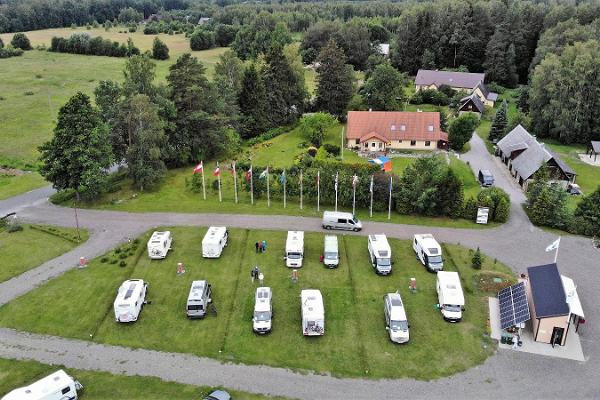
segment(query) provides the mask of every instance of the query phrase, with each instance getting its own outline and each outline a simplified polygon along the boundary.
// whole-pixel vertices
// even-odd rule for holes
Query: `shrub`
[[[119,261],[117,259],[111,259],[110,264],[115,264]]]
[[[316,155],[318,151],[319,150],[315,147],[312,146],[307,149],[307,153],[312,157],[314,158]]]
[[[192,50],[196,51],[201,50],[205,50],[214,47],[214,35],[212,32],[204,30],[196,30],[192,35],[190,39],[190,46]]]
[[[18,222],[8,223],[7,231],[8,233],[12,233],[16,232],[23,231],[23,227]]]
[[[157,60],[167,60],[169,57],[169,49],[166,44],[157,37],[156,37],[153,42],[152,57],[153,58]]]
[[[478,246],[477,249],[474,254],[471,261],[472,261],[472,267],[477,270],[482,269],[483,257],[481,254],[480,249]]]
[[[119,255],[119,259],[124,259],[128,257],[128,254],[124,252],[121,252]]]
[[[463,218],[464,218],[471,221],[475,221],[477,214],[478,208],[476,200],[472,198],[469,198],[465,203],[463,209]]]
[[[468,113],[460,116],[452,121],[449,128],[449,141],[452,148],[456,150],[462,150],[465,144],[470,141],[473,134],[473,132],[479,123],[479,119],[472,113]]]
[[[120,267],[124,267],[128,264],[124,261],[120,261],[119,265]]]
[[[327,152],[337,157],[338,156],[340,155],[341,149],[340,151],[340,146],[327,143],[326,142],[323,146]]]
[[[15,33],[11,41],[11,44],[14,48],[18,48],[22,50],[31,50],[32,48],[31,44],[27,36],[23,33]]]
[[[108,260],[108,257],[102,257],[100,260],[101,263],[105,263],[108,262],[109,258]]]
[[[23,50],[16,48],[11,47],[13,46],[8,46],[4,48],[0,48],[0,59],[14,57],[23,55]]]

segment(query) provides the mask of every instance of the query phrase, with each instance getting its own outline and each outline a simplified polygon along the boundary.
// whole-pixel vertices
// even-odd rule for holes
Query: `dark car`
[[[569,193],[571,195],[581,195],[582,193],[580,186],[576,184],[572,183],[569,183],[567,187],[567,193]]]
[[[492,174],[489,170],[480,170],[478,174],[478,180],[482,187],[489,187],[493,186],[494,182],[494,178]]]
[[[221,390],[216,390],[209,394],[208,396],[204,397],[204,400],[231,400],[231,397],[229,393],[225,391]]]

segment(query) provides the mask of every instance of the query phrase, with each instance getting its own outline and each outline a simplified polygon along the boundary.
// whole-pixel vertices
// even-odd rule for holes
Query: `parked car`
[[[579,185],[574,183],[569,183],[567,187],[567,193],[570,193],[568,194],[576,196],[578,195],[582,195],[582,193],[581,189]]]
[[[203,400],[231,400],[231,397],[229,393],[223,390],[217,390],[212,392],[207,396],[203,398],[205,399]]]
[[[478,180],[481,186],[485,187],[489,187],[493,186],[494,182],[494,178],[492,174],[489,170],[480,170],[478,174]]]

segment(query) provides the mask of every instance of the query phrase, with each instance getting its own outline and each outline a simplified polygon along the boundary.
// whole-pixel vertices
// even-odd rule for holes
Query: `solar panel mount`
[[[498,294],[500,312],[501,328],[505,329],[516,326],[529,320],[530,316],[526,290],[524,281],[501,290]]]

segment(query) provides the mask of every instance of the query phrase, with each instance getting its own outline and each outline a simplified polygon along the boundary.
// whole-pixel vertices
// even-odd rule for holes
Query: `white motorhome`
[[[413,242],[413,248],[420,262],[430,271],[434,272],[443,270],[442,248],[431,234],[415,234]]]
[[[83,387],[79,382],[75,380],[63,370],[59,370],[35,382],[28,386],[15,389],[3,396],[1,400],[74,400],[78,399],[77,390],[81,390]]]
[[[186,305],[186,314],[188,318],[204,318],[207,312],[209,306],[212,302],[212,286],[205,280],[198,280],[192,282]]]
[[[148,256],[152,259],[164,259],[171,248],[172,240],[171,231],[155,231],[152,235],[147,244]]]
[[[362,222],[357,219],[352,213],[345,212],[329,211],[325,211],[323,215],[322,225],[324,229],[331,229],[350,230],[356,232],[362,230]]]
[[[337,236],[333,235],[326,235],[324,239],[324,246],[323,261],[324,265],[330,268],[336,268],[339,264],[339,253]]]
[[[453,271],[439,271],[437,274],[437,281],[436,288],[438,295],[439,307],[445,320],[451,322],[459,322],[462,318],[462,311],[464,311],[465,301],[458,273]]]
[[[390,274],[392,272],[391,249],[385,235],[381,234],[368,236],[368,250],[371,263],[377,274],[386,275]]]
[[[122,323],[129,322],[135,322],[139,317],[140,312],[145,304],[148,284],[140,279],[131,279],[123,282],[119,288],[114,303],[115,320]]]
[[[204,237],[202,241],[202,256],[205,258],[219,258],[221,255],[224,248],[228,243],[228,232],[226,227],[210,227]]]
[[[310,289],[301,290],[302,323],[302,331],[305,336],[317,336],[324,335],[325,329],[325,321],[324,308],[322,296],[320,290]]]
[[[286,267],[297,268],[302,267],[303,258],[304,254],[304,231],[288,231],[286,243],[285,254]]]
[[[396,293],[389,293],[384,296],[384,313],[386,329],[389,334],[390,340],[395,343],[405,343],[409,341],[409,326],[404,306],[400,295],[397,291]]]
[[[260,334],[264,334],[270,332],[272,328],[273,309],[272,308],[272,291],[270,287],[260,287],[256,289],[255,300],[255,304],[253,318],[253,331]]]

